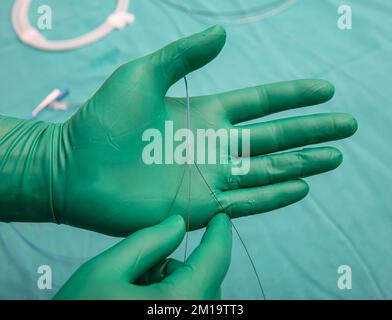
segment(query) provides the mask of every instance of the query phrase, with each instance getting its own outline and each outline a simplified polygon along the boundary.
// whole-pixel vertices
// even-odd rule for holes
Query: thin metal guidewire
[[[260,277],[257,270],[253,260],[238,230],[235,225],[232,221],[229,214],[227,213],[225,209],[221,203],[218,199],[215,193],[210,186],[206,180],[199,167],[197,163],[195,163],[195,166],[199,174],[203,180],[213,197],[220,207],[222,211],[228,215],[233,228],[235,231],[247,255],[257,279],[260,290],[262,294],[264,300],[266,300],[266,298]]]
[[[240,16],[249,15],[255,12],[264,10],[272,5],[276,5],[276,2],[282,2],[282,0],[273,0],[267,3],[266,3],[248,8],[235,9],[231,10],[223,11],[217,11],[198,9],[199,8],[180,4],[174,1],[168,0],[161,1],[171,7],[177,10],[187,13],[191,13],[204,16],[210,16],[214,17],[219,16]]]
[[[190,112],[190,98],[188,88],[187,78],[184,76],[185,87],[187,100],[187,130],[188,128],[187,134],[188,136],[186,148],[187,152],[187,166],[189,175],[188,180],[188,198],[187,217],[186,234],[185,245],[184,258],[184,262],[186,261],[187,257],[188,240],[189,236],[190,224],[190,217],[191,211],[190,213],[191,201],[191,174],[192,176],[191,167],[190,155],[189,140],[189,133],[191,129]]]
[[[246,16],[242,18],[236,19],[217,19],[217,17],[229,15],[237,16],[240,14],[245,14],[246,12],[235,11],[231,12],[217,12],[203,11],[197,10],[193,8],[175,4],[167,0],[162,2],[164,4],[174,9],[179,10],[187,14],[191,14],[194,16],[198,15],[208,21],[225,24],[239,24],[239,25],[252,23],[272,17],[282,12],[291,6],[296,3],[297,0],[286,0],[270,10],[253,16]],[[271,5],[271,3],[265,5]]]
[[[222,211],[229,216],[231,224],[236,234],[242,245],[249,260],[253,270],[256,276],[258,284],[264,300],[266,300],[265,292],[262,285],[261,280],[254,262],[241,236],[239,231],[235,225],[232,221],[229,215],[217,197],[216,193],[212,189],[201,171],[201,170],[196,162],[194,162],[196,168],[200,176],[204,182],[214,199],[220,207]],[[188,170],[189,172],[188,197],[188,207],[187,226],[187,230],[185,243],[185,247],[184,262],[187,256],[188,238],[190,221],[190,212],[191,190],[191,163],[187,157]],[[188,89],[188,85],[186,77],[184,77],[185,87],[186,91],[187,105],[187,121],[188,133],[190,129],[190,98]],[[188,149],[187,156],[189,156],[189,140],[188,138],[187,151]]]

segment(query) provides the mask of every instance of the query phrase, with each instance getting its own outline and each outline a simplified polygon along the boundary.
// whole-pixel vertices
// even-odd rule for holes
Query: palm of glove
[[[146,164],[143,157],[143,151],[149,142],[142,139],[146,130],[154,129],[162,134],[162,162],[165,162],[165,122],[172,121],[175,131],[186,127],[186,99],[164,97],[169,87],[188,73],[202,66],[214,58],[222,48],[225,40],[224,30],[219,27],[213,27],[201,33],[178,41],[152,54],[124,65],[117,69],[92,98],[67,122],[63,125],[57,165],[54,169],[57,180],[54,190],[56,217],[60,222],[113,235],[124,235],[147,226],[155,224],[172,214],[188,215],[188,183],[191,175],[191,228],[201,228],[217,213],[223,209],[232,217],[260,213],[287,205],[303,198],[308,190],[307,184],[299,178],[337,168],[341,161],[341,153],[333,148],[316,148],[270,155],[275,152],[315,143],[347,137],[357,129],[355,121],[350,115],[338,114],[322,114],[271,121],[241,127],[250,130],[250,171],[247,175],[235,176],[231,174],[231,164],[204,164],[199,167],[214,194],[208,189],[194,164],[190,169],[184,164]],[[319,80],[301,80],[255,87],[209,96],[191,98],[191,127],[196,137],[196,129],[233,129],[237,123],[287,109],[320,103],[332,97],[333,89],[329,83]],[[219,143],[214,151],[219,154]],[[215,147],[208,146],[208,153]]]

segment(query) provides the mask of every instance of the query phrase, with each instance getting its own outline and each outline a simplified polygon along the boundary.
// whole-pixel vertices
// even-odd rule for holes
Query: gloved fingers
[[[128,278],[129,282],[133,282],[139,278],[142,274],[146,272],[173,252],[181,242],[185,233],[185,223],[182,217],[178,215],[173,215],[166,219],[158,225],[146,228],[138,231],[97,257],[97,259],[102,259],[102,264],[110,266]]]
[[[233,124],[258,118],[267,115],[290,109],[305,107],[322,103],[332,98],[334,94],[334,88],[332,84],[327,81],[319,79],[304,79],[302,80],[286,81],[231,91],[215,95],[212,99],[219,101],[223,108],[227,113],[229,121]],[[209,98],[207,95],[204,100],[207,102]]]
[[[226,39],[226,33],[223,27],[216,25],[203,31],[181,39],[174,42],[166,46],[153,54],[152,59],[157,71],[156,76],[157,86],[162,89],[162,95],[165,95],[170,86],[189,73],[205,65],[216,57],[223,47]]]
[[[342,161],[342,154],[338,149],[331,147],[321,147],[319,148],[312,148],[276,154],[261,156],[251,157],[249,170],[248,174],[232,176],[231,174],[227,184],[227,189],[234,189],[261,186],[295,179],[302,178],[332,170],[338,167]]]
[[[171,258],[169,258],[160,262],[152,268],[147,272],[142,275],[135,283],[139,285],[148,285],[159,282],[174,272],[179,268],[184,266],[185,263]]]
[[[340,113],[331,113],[329,114],[317,114],[276,120],[263,123],[240,126],[241,128],[250,129],[250,155],[261,155],[303,146],[346,138],[354,134],[357,129],[357,122],[351,115]]]
[[[220,213],[213,217],[208,224],[205,232],[199,245],[192,253],[187,260],[185,265],[177,269],[169,276],[162,281],[161,284],[168,284],[175,287],[179,290],[185,292],[190,290],[194,291],[197,295],[202,295],[208,291],[215,296],[226,274],[230,264],[231,256],[232,241],[231,222],[226,214]]]
[[[271,211],[294,203],[302,199],[307,195],[309,188],[306,182],[301,180],[293,180],[257,187],[246,188],[222,192],[219,196],[219,199],[227,214],[232,218],[236,218]]]

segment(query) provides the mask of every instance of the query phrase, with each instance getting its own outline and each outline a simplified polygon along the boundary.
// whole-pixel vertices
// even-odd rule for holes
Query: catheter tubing
[[[107,20],[99,27],[93,31],[86,34],[80,37],[71,40],[51,41],[47,40],[39,31],[32,27],[28,18],[28,10],[32,0],[15,0],[15,2],[12,13],[12,23],[15,30],[21,41],[30,45],[35,48],[53,51],[62,51],[77,48],[92,43],[102,38],[112,31],[115,27]],[[112,15],[123,12],[127,12],[129,4],[129,0],[118,0],[116,8]]]

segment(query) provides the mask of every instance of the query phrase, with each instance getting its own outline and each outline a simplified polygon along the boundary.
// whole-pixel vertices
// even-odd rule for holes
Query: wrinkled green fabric
[[[86,263],[78,269],[56,295],[54,299],[218,299],[220,295],[220,286],[229,267],[231,254],[231,224],[226,214],[217,214],[209,223],[200,244],[189,257],[185,263],[171,259],[164,260],[181,242],[185,233],[185,224],[183,219],[177,215],[171,216],[158,225],[140,230]]]
[[[175,42],[156,52],[123,65],[114,72],[91,99],[69,120],[61,125],[5,118],[0,119],[1,186],[0,191],[1,221],[49,221],[67,224],[112,235],[123,236],[144,227],[154,225],[172,214],[186,215],[188,202],[186,195],[189,176],[184,174],[185,166],[176,164],[145,165],[141,156],[146,143],[142,139],[143,132],[152,127],[164,133],[165,121],[170,120],[174,122],[174,130],[186,127],[186,99],[166,97],[168,88],[187,74],[203,66],[216,57],[224,45],[226,36],[223,27],[215,26],[202,32]],[[291,204],[303,198],[308,193],[308,186],[301,178],[336,168],[342,162],[342,155],[337,149],[329,147],[315,148],[282,153],[276,152],[317,143],[345,138],[353,134],[357,127],[355,119],[348,114],[331,113],[301,116],[242,126],[251,132],[251,170],[246,176],[232,176],[231,165],[199,165],[202,172],[225,211],[231,218],[264,212]],[[194,97],[190,99],[192,131],[200,128],[229,129],[241,122],[289,109],[318,104],[328,100],[333,96],[334,90],[331,84],[323,80],[309,79],[263,85],[209,96]],[[202,227],[222,209],[195,169],[191,168],[191,229]]]

